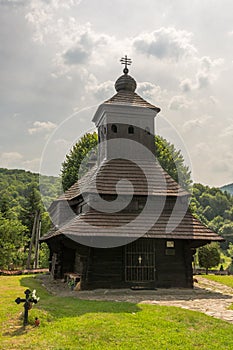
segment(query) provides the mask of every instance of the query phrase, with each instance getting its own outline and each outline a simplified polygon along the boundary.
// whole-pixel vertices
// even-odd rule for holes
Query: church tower
[[[98,157],[99,164],[106,160],[118,158],[123,158],[132,160],[137,159],[144,159],[148,160],[153,158],[155,153],[154,132],[154,118],[161,109],[144,100],[135,92],[137,85],[133,77],[130,76],[127,66],[131,64],[131,60],[126,56],[121,59],[121,63],[125,65],[123,72],[124,74],[118,78],[115,84],[116,94],[99,106],[92,120],[98,129],[99,146]]]

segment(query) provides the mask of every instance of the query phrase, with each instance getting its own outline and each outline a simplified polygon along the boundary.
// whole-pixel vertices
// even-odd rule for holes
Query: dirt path
[[[120,289],[116,290],[106,289],[101,289],[90,291],[71,291],[65,283],[60,281],[54,281],[48,276],[45,275],[40,277],[44,286],[52,293],[61,296],[69,296],[76,297],[80,299],[93,300],[125,301],[129,302],[138,303],[154,304],[170,306],[175,306],[196,311],[202,312],[210,316],[218,318],[233,323],[233,310],[228,310],[229,306],[233,303],[233,289],[213,281],[197,276],[198,283],[195,283],[194,290],[184,289],[167,289],[149,290],[133,291],[129,289]]]

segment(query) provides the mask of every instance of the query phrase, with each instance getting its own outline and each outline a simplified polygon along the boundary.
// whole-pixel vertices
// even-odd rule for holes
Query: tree
[[[200,267],[204,267],[206,270],[206,274],[208,274],[208,269],[217,266],[220,262],[220,253],[218,245],[215,243],[211,243],[199,248],[198,251],[198,258]]]
[[[92,133],[88,133],[83,136],[73,147],[69,154],[67,155],[65,160],[62,164],[61,175],[63,187],[64,190],[66,190],[74,184],[78,179],[79,169],[82,161],[91,149],[95,148],[97,145],[98,141],[98,137],[96,132]]]
[[[27,228],[17,219],[13,220],[7,219],[0,214],[0,268],[7,269],[18,267],[22,267],[25,263],[26,258],[25,247],[28,241],[27,234]]]
[[[189,190],[191,186],[192,182],[191,177],[191,173],[189,169],[185,164],[183,156],[180,150],[176,150],[175,146],[162,137],[157,135],[156,137],[155,135],[156,156],[160,164],[167,173],[177,182],[185,189]]]
[[[159,136],[155,137],[156,152],[156,156],[158,160],[161,165],[175,181],[179,182],[180,185],[186,189],[189,189],[192,182],[190,176],[190,172],[188,168],[184,163],[184,159],[180,151],[177,151],[173,145],[163,138]],[[75,183],[78,179],[79,170],[81,163],[84,158],[92,149],[96,147],[98,142],[98,138],[96,133],[91,134],[87,133],[76,143],[66,158],[62,165],[61,174],[63,189],[66,190]]]

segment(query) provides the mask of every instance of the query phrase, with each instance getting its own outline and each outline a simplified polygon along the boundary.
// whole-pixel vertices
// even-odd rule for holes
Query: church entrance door
[[[130,244],[125,247],[125,278],[126,282],[143,283],[148,282],[152,283],[156,281],[155,250],[155,241],[148,239],[138,239],[138,240]]]

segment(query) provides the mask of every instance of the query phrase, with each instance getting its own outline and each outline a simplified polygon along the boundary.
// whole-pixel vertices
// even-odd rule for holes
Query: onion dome
[[[125,74],[118,78],[115,84],[115,88],[117,92],[124,90],[134,92],[136,89],[137,85],[135,80],[127,73],[125,73]]]

